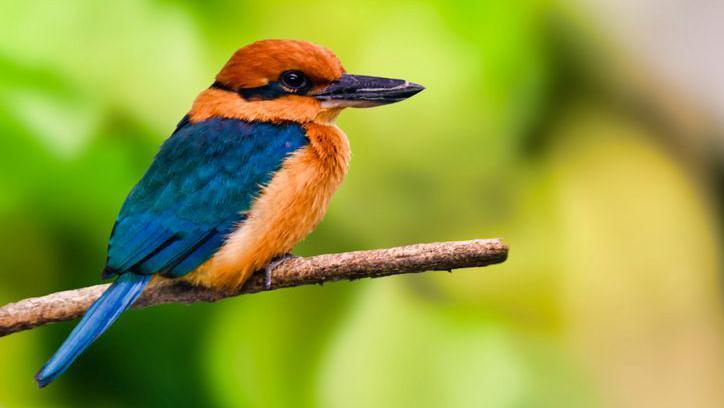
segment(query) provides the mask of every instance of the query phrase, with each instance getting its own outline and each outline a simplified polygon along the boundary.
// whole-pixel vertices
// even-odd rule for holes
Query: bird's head
[[[291,121],[304,123],[314,121],[331,122],[344,107],[370,107],[401,101],[423,90],[422,86],[402,80],[347,74],[341,63],[331,51],[318,45],[303,41],[281,40],[265,40],[253,43],[236,51],[217,76],[214,84],[197,98],[190,113],[193,122],[212,117],[227,117],[245,120],[274,122]]]

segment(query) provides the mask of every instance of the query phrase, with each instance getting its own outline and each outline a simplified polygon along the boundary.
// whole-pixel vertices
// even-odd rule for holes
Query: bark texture
[[[499,239],[475,240],[419,244],[383,249],[293,258],[282,261],[273,271],[271,290],[313,284],[321,284],[331,281],[381,277],[400,274],[483,266],[505,262],[509,248]],[[53,293],[45,296],[26,299],[0,307],[0,336],[55,322],[79,318],[109,285],[103,284],[77,289]],[[264,291],[264,273],[255,273],[238,292],[221,292],[189,285],[177,280],[163,279],[153,281],[132,307],[139,308],[168,303],[214,302],[224,298]]]

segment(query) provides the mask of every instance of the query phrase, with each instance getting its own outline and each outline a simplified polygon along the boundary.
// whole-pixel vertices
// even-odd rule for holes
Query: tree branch
[[[484,266],[506,261],[508,247],[498,239],[420,244],[384,249],[294,258],[282,261],[273,272],[271,291],[275,289],[313,284],[322,284],[329,281],[351,280],[369,277],[373,278],[401,274],[437,270],[450,270],[459,268]],[[26,299],[0,307],[0,336],[55,322],[79,318],[109,285],[103,284],[84,288],[53,293],[46,296]],[[228,297],[264,291],[263,274],[257,273],[252,276],[240,290],[230,293],[190,286],[180,281],[167,279],[153,281],[132,307],[139,308],[168,303],[212,302]]]

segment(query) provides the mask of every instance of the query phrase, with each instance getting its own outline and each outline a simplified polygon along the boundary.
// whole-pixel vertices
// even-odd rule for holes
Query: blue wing
[[[215,118],[193,124],[184,119],[173,134],[162,146],[146,174],[132,190],[122,208],[111,235],[104,278],[129,271],[141,274],[159,273],[172,277],[181,276],[193,270],[211,257],[223,243],[226,236],[244,220],[244,215],[263,186],[267,184],[289,154],[306,145],[308,141],[303,128],[295,124],[268,124],[228,119]]]

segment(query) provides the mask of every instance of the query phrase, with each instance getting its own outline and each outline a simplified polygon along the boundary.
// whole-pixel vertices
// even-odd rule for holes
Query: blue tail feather
[[[141,275],[133,273],[125,273],[119,276],[116,280],[88,310],[84,316],[65,341],[52,357],[34,377],[40,387],[46,386],[65,371],[82,352],[112,324],[140,295],[151,279],[153,275]]]

